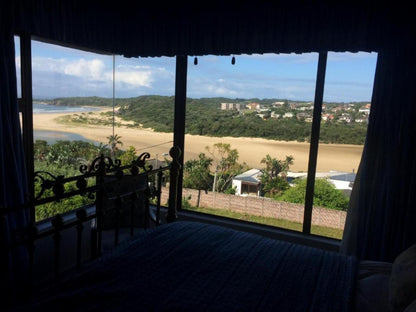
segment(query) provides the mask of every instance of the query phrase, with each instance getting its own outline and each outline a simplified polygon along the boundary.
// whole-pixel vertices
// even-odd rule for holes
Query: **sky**
[[[190,56],[188,62],[187,96],[193,98],[212,97],[245,98],[271,98],[304,101],[313,101],[318,59],[318,53],[308,53],[306,54],[289,54],[235,55],[235,64],[230,63],[232,56],[198,56],[197,66],[194,62],[194,57]],[[38,99],[77,96],[98,96],[111,98],[113,94],[113,56],[87,52],[44,43],[32,40],[32,82],[34,99]],[[328,58],[324,92],[324,102],[341,102],[370,101],[377,58],[377,53],[336,53],[328,52]],[[175,57],[143,58],[126,58],[117,54],[114,58],[115,80],[115,98],[135,97],[142,95],[174,95],[175,69]],[[20,80],[20,66],[19,43],[16,38],[16,65],[18,82]]]

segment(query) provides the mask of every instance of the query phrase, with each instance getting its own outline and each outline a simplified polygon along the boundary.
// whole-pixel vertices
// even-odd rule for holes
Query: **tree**
[[[319,206],[333,209],[342,210],[346,210],[348,206],[349,199],[343,194],[343,192],[335,188],[330,182],[325,179],[316,179],[315,181],[313,203],[315,206]],[[302,179],[295,181],[295,186],[290,188],[286,191],[279,198],[279,200],[295,203],[304,203],[305,201],[306,187],[307,179]]]
[[[126,151],[121,154],[119,158],[121,162],[122,165],[129,165],[137,158],[136,151],[135,147],[131,146],[129,146],[129,147]]]
[[[268,197],[275,197],[280,195],[282,191],[289,189],[289,184],[286,179],[289,166],[293,164],[294,156],[286,156],[286,159],[282,161],[272,157],[268,154],[260,162],[266,164],[266,168],[263,169],[260,179],[262,186],[262,192]]]
[[[183,187],[195,189],[200,190],[207,190],[211,188],[213,181],[213,177],[210,171],[210,167],[212,164],[212,158],[208,158],[205,153],[200,153],[197,159],[189,160],[185,162],[184,166],[184,170]]]
[[[234,177],[239,174],[243,172],[248,167],[244,164],[241,164],[237,162],[239,156],[237,149],[231,149],[231,145],[227,143],[215,143],[211,149],[208,145],[205,149],[212,156],[213,160],[213,165],[215,172],[214,176],[213,191],[224,192],[231,187],[231,182]]]
[[[109,139],[109,144],[111,148],[111,150],[112,158],[115,159],[118,149],[117,145],[123,145],[123,143],[121,140],[121,136],[120,136],[116,134],[112,134],[114,135],[107,136],[108,141]]]
[[[46,140],[35,140],[34,145],[34,159],[40,161],[44,161],[47,154],[49,150],[49,146]]]
[[[97,150],[96,157],[98,157],[102,155],[107,156],[109,156],[109,151],[110,151],[107,144],[103,144],[101,141],[97,147]]]

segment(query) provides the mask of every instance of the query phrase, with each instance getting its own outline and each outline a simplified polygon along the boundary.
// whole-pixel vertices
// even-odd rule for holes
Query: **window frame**
[[[33,109],[32,78],[32,72],[31,35],[22,33],[24,34],[16,34],[20,41],[20,61],[21,83],[21,98],[18,98],[19,111],[22,115],[22,138],[25,157],[26,170],[28,189],[28,197],[31,202],[34,198],[34,152]],[[31,204],[30,209],[30,221],[35,224],[35,217],[34,208]]]
[[[33,200],[34,192],[34,160],[33,149],[34,145],[33,126],[33,105],[32,82],[32,68],[31,41],[33,38],[28,34],[15,34],[20,39],[21,71],[21,98],[18,99],[19,107],[19,111],[22,115],[22,135],[25,154],[26,166],[29,188],[29,198]],[[327,51],[321,51],[319,54],[315,86],[315,92],[314,107],[308,165],[308,174],[304,210],[303,227],[302,234],[311,235],[311,230],[313,203],[314,186],[319,142],[321,117],[324,91],[326,66],[327,62]],[[176,55],[175,89],[174,120],[174,145],[179,147],[183,152],[185,141],[185,128],[187,84],[188,55]],[[172,187],[176,188],[177,207],[176,211],[180,211],[182,206],[182,191],[183,173],[181,168],[177,185]],[[178,218],[177,213],[168,216],[168,221],[173,221]],[[184,160],[182,152],[179,161],[182,169]],[[35,213],[31,210],[31,221],[35,223]],[[62,44],[64,47],[69,45]]]

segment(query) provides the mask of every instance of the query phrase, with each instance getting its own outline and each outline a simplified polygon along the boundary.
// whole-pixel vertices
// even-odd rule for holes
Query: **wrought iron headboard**
[[[95,211],[91,213],[85,206],[74,210],[76,218],[71,221],[64,221],[63,214],[57,214],[50,219],[52,227],[43,231],[38,231],[37,224],[33,223],[24,228],[16,230],[11,241],[2,242],[0,247],[3,255],[7,256],[13,249],[19,246],[27,246],[29,261],[29,281],[32,281],[35,244],[37,240],[52,235],[54,248],[54,276],[57,281],[60,276],[60,263],[61,235],[63,230],[75,227],[77,232],[76,268],[80,268],[82,260],[82,240],[85,221],[94,220],[95,226],[91,249],[92,258],[102,255],[102,243],[103,223],[105,215],[104,206],[106,200],[114,200],[117,204],[113,208],[117,220],[114,224],[114,244],[118,245],[120,225],[118,221],[122,207],[123,197],[128,197],[131,202],[139,199],[144,200],[145,207],[149,208],[149,202],[151,198],[155,199],[155,215],[145,215],[145,223],[150,217],[156,226],[161,224],[161,194],[163,175],[169,172],[170,186],[168,212],[166,218],[168,222],[176,219],[176,206],[177,182],[180,166],[178,161],[181,151],[174,146],[170,151],[172,161],[166,166],[154,169],[145,162],[151,157],[149,153],[143,153],[129,165],[121,166],[121,162],[102,155],[93,160],[89,165],[81,165],[80,170],[81,174],[73,177],[56,176],[48,172],[40,171],[35,173],[35,183],[40,183],[40,190],[31,201],[18,207],[0,210],[2,222],[5,222],[8,213],[21,209],[27,209],[31,208],[33,212],[36,207],[43,204],[57,201],[77,195],[87,196],[95,201]],[[108,190],[114,190],[114,183],[121,183],[124,181],[134,186],[125,191],[112,192]],[[131,217],[130,222],[130,235],[134,235],[135,225],[133,219],[133,203],[130,210]],[[65,186],[75,181],[76,189],[67,191]],[[142,188],[135,188],[134,184],[138,181],[142,181]],[[52,190],[52,195],[46,197],[45,193],[48,190]],[[149,176],[156,176],[155,181],[150,182]],[[147,228],[147,222],[142,225]],[[94,183],[88,183],[91,179]]]

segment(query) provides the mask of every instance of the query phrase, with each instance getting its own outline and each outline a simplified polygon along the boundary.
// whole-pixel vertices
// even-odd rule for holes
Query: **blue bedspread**
[[[32,310],[45,311],[229,311],[348,311],[351,305],[356,272],[356,259],[340,254],[275,240],[269,239],[256,235],[206,224],[191,222],[175,222],[151,230],[120,249],[110,257],[106,257],[86,267],[85,271],[56,288],[45,298],[32,305]]]

